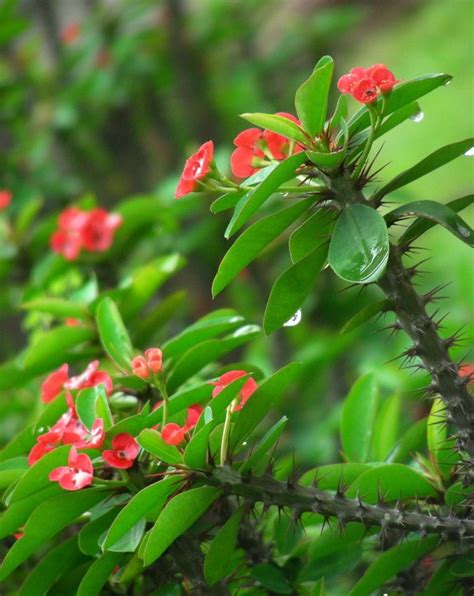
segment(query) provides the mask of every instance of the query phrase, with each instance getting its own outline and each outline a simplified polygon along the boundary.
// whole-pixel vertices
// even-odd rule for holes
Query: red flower
[[[264,165],[265,151],[266,149],[275,160],[282,160],[288,157],[291,145],[289,139],[277,133],[267,130],[263,131],[257,128],[249,128],[238,134],[234,141],[234,145],[237,147],[232,154],[230,159],[232,173],[237,177],[242,178],[246,178],[250,176],[260,169]],[[276,114],[299,124],[301,123],[294,115],[284,112],[279,112]],[[300,153],[304,148],[300,145],[295,145],[293,149],[293,153]]]
[[[212,393],[213,398],[217,396],[222,390],[230,384],[238,379],[248,375],[247,371],[239,370],[233,370],[235,371],[230,371],[222,375],[217,382],[210,383],[215,386]],[[244,385],[239,394],[240,402],[234,409],[236,411],[241,409],[258,387],[258,386],[254,379],[250,377]]]
[[[53,233],[50,239],[50,245],[53,251],[63,255],[68,261],[77,259],[82,249],[94,252],[102,252],[109,249],[112,244],[115,231],[122,223],[122,218],[119,214],[109,213],[99,208],[86,212],[74,207],[63,210],[58,219],[59,229]]]
[[[474,364],[465,364],[460,367],[458,371],[460,376],[463,377],[468,378],[468,382],[469,384],[474,382]]]
[[[10,204],[13,196],[11,192],[9,190],[3,189],[4,190],[0,190],[0,211],[1,211],[7,208]]]
[[[63,364],[60,368],[50,374],[46,379],[41,386],[41,398],[44,403],[48,403],[54,400],[64,389],[64,385],[68,379],[68,364]]]
[[[145,351],[144,356],[140,355],[132,359],[132,369],[133,373],[144,380],[150,377],[151,374],[159,373],[162,369],[162,351],[158,348],[149,348]]]
[[[204,409],[198,404],[194,404],[187,409],[187,417],[186,422],[184,426],[185,432],[192,430],[196,425],[201,414]]]
[[[132,435],[127,433],[122,433],[115,436],[112,440],[112,449],[103,451],[102,456],[105,462],[114,468],[127,469],[133,465],[134,461],[138,455],[140,448],[138,444]]]
[[[162,428],[161,436],[166,443],[170,445],[178,445],[183,442],[186,432],[186,428],[182,427],[175,423],[168,423]]]
[[[350,73],[342,76],[337,83],[339,90],[343,93],[349,93],[358,101],[366,104],[371,103],[376,100],[380,93],[385,93],[391,91],[394,85],[398,82],[392,72],[384,64],[377,64],[367,69],[360,67],[352,68]]]
[[[63,434],[61,430],[53,430],[43,434],[37,437],[37,443],[30,451],[28,457],[28,464],[31,466],[44,456],[47,453],[55,449],[56,446],[61,442]]]
[[[184,168],[175,193],[175,198],[178,199],[198,189],[198,181],[204,179],[210,172],[214,154],[214,146],[212,141],[208,141],[201,146],[196,153],[186,160]]]
[[[74,318],[69,317],[65,319],[65,322],[66,326],[75,327],[75,326],[79,326],[81,323],[79,320]]]
[[[113,242],[115,231],[123,222],[123,218],[118,214],[108,212],[101,208],[97,208],[87,213],[88,216],[85,224],[82,229],[82,242],[85,249],[92,252],[103,252],[109,249]]]
[[[60,487],[66,490],[73,491],[81,489],[92,484],[93,474],[93,465],[91,460],[87,454],[78,454],[76,447],[72,446],[68,458],[68,466],[63,466],[53,469],[49,475],[49,480],[59,482]]]
[[[107,373],[98,370],[99,362],[97,359],[89,364],[84,372],[77,376],[70,378],[64,385],[65,388],[70,390],[72,389],[77,390],[97,386],[103,384],[108,395],[113,391],[113,382],[111,378]]]
[[[61,33],[61,39],[64,44],[71,44],[75,42],[79,39],[80,35],[80,25],[76,22],[72,22],[64,27]]]
[[[103,445],[105,438],[104,422],[100,417],[94,421],[89,434],[87,431],[87,438],[76,443],[75,444],[76,448],[94,449],[99,449]]]

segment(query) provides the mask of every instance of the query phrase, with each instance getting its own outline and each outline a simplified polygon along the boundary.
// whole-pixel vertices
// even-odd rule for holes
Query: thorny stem
[[[307,512],[320,514],[326,517],[336,517],[342,525],[351,521],[360,522],[369,527],[376,526],[384,529],[393,528],[403,532],[412,531],[439,535],[444,540],[465,538],[474,536],[474,519],[456,517],[450,514],[444,515],[438,512],[434,515],[416,510],[403,510],[397,506],[389,507],[382,503],[368,504],[359,499],[348,498],[341,493],[333,494],[314,487],[305,487],[276,480],[268,476],[264,477],[242,476],[230,467],[226,466],[222,468],[216,468],[210,472],[190,472],[191,478],[204,481],[208,485],[223,489],[226,494],[240,496],[253,503],[260,502],[268,506],[289,507],[298,515]]]
[[[385,275],[377,282],[379,286],[392,303],[396,315],[401,326],[414,342],[413,349],[413,354],[421,359],[432,380],[432,389],[442,397],[448,412],[448,420],[457,426],[457,440],[459,448],[466,451],[470,456],[474,457],[474,401],[468,390],[466,380],[460,377],[458,371],[458,365],[450,358],[449,353],[448,343],[439,337],[437,330],[437,325],[427,313],[423,297],[417,294],[412,284],[410,272],[403,266],[400,247],[391,244],[389,259]]]

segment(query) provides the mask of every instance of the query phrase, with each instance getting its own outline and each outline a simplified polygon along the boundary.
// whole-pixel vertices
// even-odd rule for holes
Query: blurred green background
[[[388,164],[378,177],[382,182],[438,147],[473,134],[473,2],[469,0],[401,0],[397,2],[316,0],[266,0],[243,2],[231,0],[24,0],[0,0],[0,187],[11,189],[15,197],[8,216],[13,218],[29,204],[38,206],[38,227],[23,250],[10,246],[5,218],[1,218],[0,285],[1,360],[8,360],[25,344],[27,334],[52,325],[49,319],[20,315],[17,306],[40,291],[62,294],[65,286],[79,287],[91,272],[91,262],[68,268],[67,281],[38,284],[43,270],[51,265],[47,239],[60,209],[72,203],[99,204],[111,209],[124,199],[147,195],[156,201],[156,220],[148,232],[102,261],[93,262],[103,290],[121,282],[137,264],[174,250],[186,255],[187,264],[153,300],[160,301],[172,291],[187,289],[179,320],[170,326],[166,334],[220,306],[234,307],[252,322],[260,322],[269,288],[288,258],[283,246],[275,246],[214,302],[210,299],[210,283],[227,246],[222,234],[228,214],[210,215],[211,197],[201,195],[174,202],[173,193],[185,157],[204,141],[214,139],[220,166],[226,171],[234,135],[246,126],[237,114],[255,111],[293,111],[293,93],[323,53],[335,56],[337,77],[353,66],[385,62],[401,80],[437,71],[455,75],[452,83],[420,101],[425,115],[421,122],[407,122],[385,138],[378,165]],[[386,399],[395,393],[407,398],[399,415],[402,429],[427,410],[414,391],[427,381],[391,360],[406,346],[406,339],[377,331],[389,321],[372,323],[351,334],[339,335],[339,328],[363,305],[379,297],[376,289],[362,293],[347,289],[327,271],[303,309],[302,323],[255,342],[240,358],[268,372],[289,361],[300,360],[305,365],[301,380],[278,409],[290,417],[290,432],[284,441],[290,458],[293,451],[302,464],[314,465],[338,459],[337,425],[342,397],[360,373],[376,370]],[[432,230],[420,241],[432,257],[418,281],[422,290],[450,281],[440,313],[448,312],[446,333],[466,325],[466,337],[472,337],[473,261],[468,249],[443,230]],[[473,182],[472,158],[464,157],[390,196],[395,203],[421,198],[446,202],[469,193]],[[24,422],[30,407],[37,399],[37,385],[26,386],[22,392],[0,391],[0,441],[5,442]],[[466,343],[454,351],[461,359],[470,348]]]

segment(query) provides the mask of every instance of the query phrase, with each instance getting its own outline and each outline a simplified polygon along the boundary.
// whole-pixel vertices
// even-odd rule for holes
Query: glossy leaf
[[[383,300],[378,302],[368,305],[363,308],[355,315],[344,324],[340,331],[340,334],[348,333],[356,329],[371,319],[377,314],[385,312],[390,309],[391,303],[389,300]]]
[[[280,437],[285,427],[288,420],[286,416],[284,416],[273,426],[269,429],[252,452],[248,459],[244,462],[240,468],[240,473],[244,473],[253,469],[254,466],[258,465],[267,452],[274,446]]]
[[[240,200],[230,221],[225,233],[225,237],[229,238],[239,230],[258,210],[262,205],[273,193],[277,192],[281,185],[294,177],[297,169],[305,161],[306,156],[303,152],[288,158],[280,162],[260,184],[256,188],[251,190]]]
[[[60,318],[71,317],[82,320],[88,317],[87,308],[82,304],[58,298],[40,298],[23,303],[20,307],[24,309],[53,315]]]
[[[427,419],[425,418],[418,421],[407,430],[398,442],[394,449],[389,456],[388,461],[395,463],[404,463],[411,460],[417,452],[423,451],[426,445],[426,435]]]
[[[289,241],[289,247],[291,258],[294,263],[298,262],[322,244],[329,241],[330,234],[336,219],[335,214],[329,210],[321,208],[314,213],[291,234]]]
[[[209,446],[209,436],[216,425],[214,421],[211,421],[206,424],[197,432],[195,431],[192,438],[186,447],[184,455],[184,462],[190,469],[201,469],[205,468]]]
[[[352,387],[343,405],[340,427],[341,440],[344,453],[349,460],[355,462],[365,462],[367,459],[374,429],[375,412],[377,407],[378,393],[377,384],[373,374],[367,374],[356,381]]]
[[[89,559],[78,549],[77,536],[72,536],[51,549],[30,572],[26,578],[19,591],[17,596],[41,596],[47,593],[60,577],[66,574],[72,569],[79,566]]]
[[[413,222],[404,232],[400,237],[398,241],[399,245],[407,244],[419,237],[438,223],[432,219],[428,219],[424,217],[420,217]],[[474,203],[474,195],[471,194],[452,201],[447,203],[446,202],[446,207],[457,213]]]
[[[94,422],[98,416],[96,404],[100,400],[105,400],[105,404],[107,404],[107,398],[105,393],[105,389],[103,385],[87,388],[80,391],[76,399],[76,408],[78,416],[84,425],[89,429],[91,429]],[[108,424],[110,423],[111,419],[110,409],[106,414],[105,406],[103,402],[101,407],[103,416],[101,416],[105,423],[104,415]]]
[[[353,498],[357,496],[358,491],[364,496],[364,500],[370,503],[377,503],[380,494],[384,495],[385,501],[396,501],[399,499],[411,499],[429,497],[435,497],[437,493],[435,488],[427,479],[410,467],[400,464],[384,464],[386,465],[377,466],[365,472],[356,479],[347,492],[347,496]]]
[[[388,97],[385,108],[384,115],[387,116],[408,104],[417,100],[438,87],[448,84],[452,77],[446,74],[433,74],[406,81],[396,85]],[[351,135],[369,126],[370,122],[369,112],[368,108],[364,106],[349,120],[349,131]],[[380,108],[384,99],[381,97],[376,100],[375,105]]]
[[[346,208],[339,217],[335,225],[330,242],[328,258],[330,266],[339,277],[346,281],[358,283],[370,283],[380,278],[384,272],[389,257],[389,243],[387,227],[383,218],[378,212],[365,205],[353,204]]]
[[[204,486],[205,487],[194,488],[175,496],[165,507],[158,518],[148,537],[143,555],[143,559],[146,565],[149,565],[159,558],[168,547],[204,514],[216,499],[220,496],[221,492],[215,488]]]
[[[330,119],[328,127],[328,131],[330,132],[339,125],[342,119],[347,120],[348,108],[347,97],[345,94],[341,94],[337,101],[336,107],[333,114]]]
[[[289,139],[305,144],[308,140],[301,128],[294,122],[282,116],[276,114],[254,113],[245,113],[240,115],[241,117],[253,124],[260,127],[277,133]]]
[[[182,464],[182,456],[177,447],[173,445],[169,445],[162,439],[161,435],[158,431],[150,429],[145,429],[140,432],[137,438],[138,443],[148,452],[157,457],[164,462],[173,465]]]
[[[157,482],[148,486],[133,496],[127,504],[121,510],[111,525],[108,531],[103,544],[103,548],[107,549],[112,546],[117,542],[138,523],[141,519],[146,518],[150,511],[155,511],[164,506],[169,496],[180,488],[182,481],[179,477],[171,476]]]
[[[342,464],[332,464],[320,466],[303,474],[299,481],[302,486],[309,486],[314,483],[322,490],[336,490],[340,484],[347,486],[353,483],[359,476],[373,468],[377,464],[347,463]]]
[[[75,596],[98,596],[103,592],[103,588],[107,582],[115,567],[121,563],[125,556],[123,553],[106,552],[92,563],[81,581]]]
[[[44,543],[55,535],[66,526],[70,524],[79,516],[103,499],[105,495],[104,491],[89,490],[63,494],[52,498],[43,503],[33,512],[24,529],[24,536],[13,545],[6,555],[0,568],[0,580],[4,580],[9,574],[41,547]]]
[[[334,67],[334,62],[330,56],[324,56],[318,62],[312,74],[298,89],[295,96],[295,103],[297,114],[305,131],[312,137],[321,134],[327,115],[328,99]]]
[[[225,255],[220,264],[212,285],[212,293],[214,297],[219,293],[250,263],[259,255],[261,251],[277,238],[309,208],[314,201],[310,198],[293,204],[273,214],[259,220],[244,231],[237,239]]]
[[[239,201],[245,194],[246,190],[239,190],[235,192],[229,192],[218,198],[219,199],[214,200],[210,207],[210,211],[215,214],[227,210],[232,209],[236,206]]]
[[[100,537],[106,532],[110,525],[118,514],[117,508],[113,508],[105,513],[83,525],[78,534],[78,542],[81,552],[90,556],[95,556],[101,553],[99,542]]]
[[[409,539],[379,554],[376,560],[368,567],[363,576],[356,584],[350,592],[350,596],[366,596],[382,586],[390,579],[405,569],[411,566],[425,555],[433,550],[438,542],[437,536],[429,536],[424,538],[417,538]]]
[[[473,147],[474,143],[473,137],[468,139],[447,145],[434,152],[410,168],[401,173],[375,193],[375,198],[379,199],[392,192],[420,178],[460,156]]]
[[[474,246],[474,232],[466,222],[454,211],[449,206],[433,201],[417,201],[403,205],[385,215],[385,219],[388,225],[410,217],[420,217],[441,225],[458,238],[470,246]],[[402,239],[398,241],[401,243]]]
[[[374,426],[372,445],[373,456],[376,461],[384,461],[388,456],[395,446],[398,436],[400,414],[402,404],[400,395],[396,394],[390,397],[384,398],[381,402]]]
[[[302,305],[314,286],[318,275],[326,262],[327,254],[327,244],[322,244],[296,263],[292,264],[288,269],[281,274],[272,287],[265,310],[263,324],[264,330],[267,335],[282,327]]]
[[[230,444],[233,449],[244,441],[263,419],[276,401],[291,385],[296,380],[300,367],[299,363],[291,363],[273,374],[262,383],[248,401],[240,412],[231,433],[231,439]]]
[[[212,541],[205,557],[203,569],[205,578],[207,582],[211,586],[222,580],[234,570],[232,563],[232,556],[234,552],[241,521],[245,510],[241,507],[232,515],[220,529]]]
[[[117,365],[121,370],[130,370],[133,352],[133,348],[128,334],[117,306],[111,298],[104,298],[100,303],[97,309],[97,323],[101,340],[105,350],[110,357]]]

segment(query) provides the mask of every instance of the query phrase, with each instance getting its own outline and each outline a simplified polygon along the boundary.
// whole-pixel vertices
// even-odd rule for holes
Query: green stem
[[[352,176],[353,180],[357,180],[362,170],[370,152],[373,143],[375,139],[375,135],[378,128],[380,122],[380,118],[373,108],[369,108],[369,114],[371,123],[371,127],[369,135],[362,155],[359,160],[356,168]]]
[[[168,413],[169,397],[167,391],[165,382],[161,379],[155,376],[153,382],[154,386],[158,389],[163,400],[162,411],[163,409],[162,424],[162,429],[166,425],[168,417]]]

